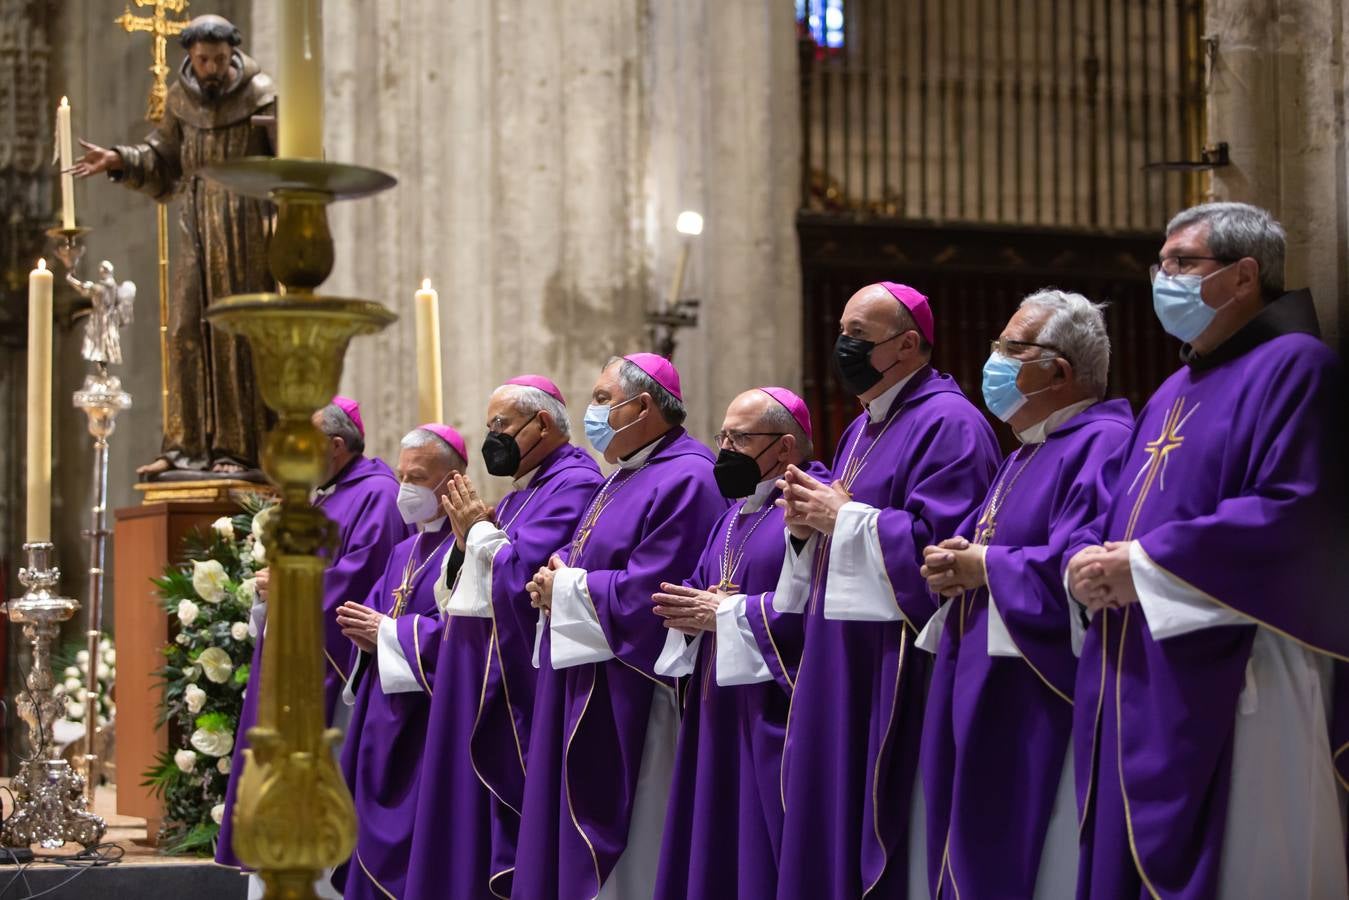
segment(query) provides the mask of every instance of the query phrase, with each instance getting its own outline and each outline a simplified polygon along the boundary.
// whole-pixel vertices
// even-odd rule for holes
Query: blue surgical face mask
[[[1024,361],[992,352],[985,364],[982,373],[982,391],[986,406],[991,413],[1001,421],[1007,422],[1023,407],[1029,397],[1049,389],[1049,387],[1026,394],[1018,388],[1017,380]],[[1044,360],[1033,360],[1038,363]]]
[[[1210,306],[1202,299],[1202,287],[1204,280],[1217,272],[1204,276],[1190,274],[1170,275],[1158,270],[1152,284],[1154,308],[1161,325],[1166,332],[1186,343],[1190,343],[1201,335],[1210,325],[1219,311],[1230,304],[1232,299],[1217,307]]]
[[[609,423],[610,416],[613,411],[638,398],[634,397],[611,406],[607,404],[592,404],[588,406],[584,418],[584,428],[588,440],[598,453],[603,454],[615,436],[621,431],[636,423],[636,421],[619,429],[614,429]]]

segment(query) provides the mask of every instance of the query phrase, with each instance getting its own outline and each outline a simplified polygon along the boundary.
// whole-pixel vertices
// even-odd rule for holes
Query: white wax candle
[[[443,398],[441,378],[440,336],[438,318],[438,294],[431,286],[430,278],[423,280],[421,289],[416,292],[414,300],[415,308],[416,354],[418,397],[418,423],[444,422]]]
[[[280,0],[278,27],[279,38],[277,149],[279,157],[317,159],[323,158],[323,42],[321,0]]]
[[[74,200],[73,174],[67,172],[73,164],[73,152],[70,107],[67,97],[62,96],[57,112],[57,133],[62,201],[62,228],[67,230],[76,228]]]
[[[53,275],[41,258],[29,278],[29,330],[27,368],[27,498],[26,537],[28,542],[45,542],[51,539],[51,421],[52,395],[52,307]]]

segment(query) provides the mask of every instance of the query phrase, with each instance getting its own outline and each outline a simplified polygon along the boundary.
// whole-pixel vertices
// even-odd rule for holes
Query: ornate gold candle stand
[[[336,394],[349,339],[386,328],[397,316],[377,303],[315,294],[332,269],[334,254],[326,206],[336,200],[364,196],[394,186],[394,178],[372,169],[312,160],[251,158],[210,167],[204,174],[238,193],[271,199],[278,211],[269,253],[270,267],[283,292],[232,296],[214,306],[206,313],[214,326],[242,335],[249,341],[263,399],[279,417],[262,450],[261,466],[280,492],[279,514],[271,517],[264,537],[270,574],[268,625],[262,663],[258,724],[248,732],[249,742],[234,809],[234,854],[260,872],[268,898],[313,898],[313,883],[323,869],[346,861],[355,845],[355,814],[351,798],[332,753],[340,734],[324,724],[321,602],[326,561],[320,552],[335,546],[335,524],[307,500],[324,475],[325,444],[310,417]]]

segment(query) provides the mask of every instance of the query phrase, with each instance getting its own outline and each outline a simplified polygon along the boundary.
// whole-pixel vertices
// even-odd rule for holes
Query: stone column
[[[1325,338],[1334,345],[1342,345],[1349,318],[1349,147],[1346,98],[1349,93],[1349,22],[1340,0],[1211,0],[1207,5],[1206,32],[1219,38],[1209,109],[1209,140],[1229,142],[1233,165],[1215,171],[1214,192],[1218,198],[1248,201],[1269,208],[1278,216],[1288,233],[1286,284],[1312,288]]]
[[[356,340],[349,355],[342,389],[363,402],[371,450],[392,460],[399,435],[416,424],[411,295],[422,277],[431,277],[440,293],[447,419],[478,446],[487,395],[500,380],[523,370],[549,374],[563,387],[577,426],[599,367],[607,356],[645,348],[643,311],[668,291],[678,250],[673,221],[683,207],[703,212],[708,228],[694,250],[685,292],[704,301],[699,328],[682,335],[675,359],[684,376],[692,430],[705,440],[718,427],[728,398],[745,385],[799,382],[799,281],[794,224],[798,147],[792,6],[768,0],[731,4],[606,0],[560,5],[550,0],[466,0],[447,5],[326,4],[327,156],[386,169],[400,177],[400,187],[369,202],[333,207],[338,265],[325,291],[379,299],[401,313],[401,321],[378,337]],[[254,31],[267,34],[271,3],[254,0]],[[274,50],[259,40],[253,44],[265,66]]]

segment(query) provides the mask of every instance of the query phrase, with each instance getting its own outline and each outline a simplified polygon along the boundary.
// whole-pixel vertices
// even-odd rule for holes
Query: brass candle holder
[[[278,211],[269,253],[270,268],[283,291],[229,297],[206,312],[213,325],[248,339],[263,399],[279,417],[262,450],[260,465],[281,493],[278,514],[271,517],[264,538],[270,572],[268,629],[261,671],[258,724],[251,729],[234,808],[234,852],[242,862],[258,870],[269,898],[315,898],[313,884],[323,870],[347,860],[355,845],[355,813],[351,796],[333,757],[341,733],[325,726],[323,709],[322,602],[325,559],[319,552],[335,546],[336,525],[308,501],[324,474],[324,443],[310,417],[336,393],[350,338],[382,330],[397,317],[378,303],[315,294],[332,269],[334,254],[326,207],[333,201],[363,196],[392,187],[395,179],[373,169],[314,160],[248,158],[209,167],[203,174],[240,194],[271,199]]]

